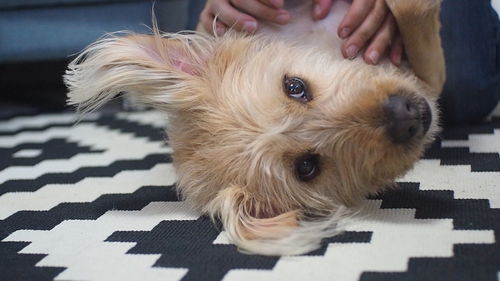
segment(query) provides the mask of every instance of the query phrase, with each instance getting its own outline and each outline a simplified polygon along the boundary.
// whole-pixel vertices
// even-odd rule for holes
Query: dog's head
[[[327,50],[285,44],[257,37],[247,37],[230,33],[222,38],[213,38],[195,34],[156,36],[131,35],[126,37],[105,39],[91,46],[70,65],[65,80],[70,90],[69,101],[87,110],[97,107],[120,92],[130,92],[140,100],[169,114],[168,133],[178,174],[178,187],[183,197],[211,216],[220,218],[232,239],[243,248],[267,254],[304,252],[316,246],[329,224],[336,221],[340,206],[355,204],[367,194],[376,192],[412,167],[437,130],[435,101],[416,77],[391,66],[369,66],[360,61],[339,60]],[[284,242],[278,247],[268,246],[279,240]],[[304,233],[304,225],[315,231]]]

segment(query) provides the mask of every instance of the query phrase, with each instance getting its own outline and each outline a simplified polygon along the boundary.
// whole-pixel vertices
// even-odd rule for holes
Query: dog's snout
[[[428,130],[430,122],[430,110],[426,101],[418,102],[402,95],[391,95],[383,105],[383,109],[386,120],[386,132],[391,141],[398,144],[405,143],[409,141],[418,135],[421,135]],[[422,102],[423,106],[420,105]]]

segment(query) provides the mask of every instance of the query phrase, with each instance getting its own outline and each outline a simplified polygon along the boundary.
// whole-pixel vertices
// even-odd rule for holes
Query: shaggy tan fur
[[[401,30],[413,72],[407,68],[399,69],[386,62],[379,66],[368,66],[360,60],[346,61],[323,44],[302,44],[263,35],[249,36],[231,32],[219,38],[200,33],[160,34],[155,28],[152,36],[129,34],[123,37],[111,36],[90,46],[70,64],[64,79],[69,89],[69,102],[85,112],[97,108],[120,92],[129,92],[139,100],[167,113],[169,117],[168,133],[178,177],[177,184],[180,194],[194,206],[215,219],[220,219],[230,239],[246,251],[264,254],[300,254],[318,247],[321,238],[337,234],[343,218],[349,213],[344,206],[354,206],[367,194],[375,193],[411,168],[438,130],[436,101],[444,80],[444,61],[439,39],[438,2],[431,0],[387,0]],[[381,106],[395,93],[424,99],[430,106],[434,117],[428,132],[403,144],[394,144],[387,136],[385,129],[386,119]],[[283,77],[299,77],[306,82],[313,99],[306,103],[295,101],[283,93]],[[302,181],[296,176],[295,162],[307,153],[319,156],[319,175],[309,181]],[[311,36],[323,36],[319,31]]]

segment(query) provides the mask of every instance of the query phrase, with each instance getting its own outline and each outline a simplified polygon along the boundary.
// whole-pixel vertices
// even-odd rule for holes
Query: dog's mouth
[[[432,122],[432,112],[429,103],[423,98],[418,98],[408,97],[405,95],[390,95],[383,105],[383,109],[385,116],[385,127],[387,136],[394,144],[403,144],[408,143],[414,140],[423,138],[429,130]]]
[[[423,134],[425,135],[429,131],[433,116],[432,117],[432,112],[429,103],[424,99],[422,99],[419,104],[420,112],[420,119],[422,124],[423,130]]]

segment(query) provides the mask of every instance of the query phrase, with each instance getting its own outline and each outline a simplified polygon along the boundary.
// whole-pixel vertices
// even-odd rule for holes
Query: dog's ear
[[[126,92],[133,94],[140,101],[160,109],[167,110],[171,108],[177,108],[197,98],[192,89],[196,84],[196,80],[202,76],[208,60],[213,52],[214,39],[200,34],[173,34],[161,35],[155,31],[155,35],[129,35],[125,37],[111,37],[102,39],[90,46],[81,54],[70,63],[64,77],[65,82],[69,89],[68,104],[77,105],[81,111],[90,111],[96,109],[118,94]]]
[[[292,255],[305,253],[319,247],[323,238],[332,236],[340,232],[339,222],[349,216],[345,208],[340,206],[321,217],[317,217],[313,220],[306,220],[305,215],[299,209],[286,211],[276,210],[272,203],[262,198],[257,199],[245,189],[235,185],[219,191],[217,195],[203,210],[214,219],[220,219],[230,240],[238,246],[240,250],[267,255]]]
[[[263,203],[258,201],[250,196],[247,192],[238,186],[233,186],[220,191],[209,207],[208,213],[213,216],[218,216],[230,238],[237,244],[244,247],[250,240],[267,239],[279,239],[288,235],[292,230],[298,226],[298,211],[292,211],[282,212],[274,211],[268,206],[263,206]]]

